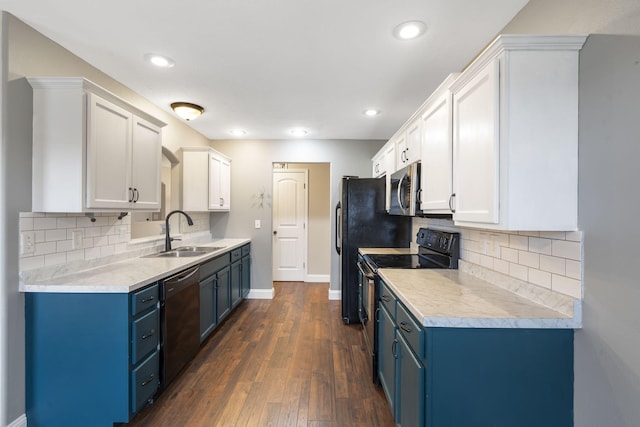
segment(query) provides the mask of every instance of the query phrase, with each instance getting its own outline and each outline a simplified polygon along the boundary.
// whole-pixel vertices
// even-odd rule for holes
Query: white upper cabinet
[[[578,138],[578,75],[579,53],[586,36],[539,36],[505,35],[497,38],[460,76],[451,86],[453,97],[453,192],[451,201],[454,207],[453,219],[456,225],[507,230],[572,230],[577,228]]]
[[[212,151],[209,154],[209,210],[216,211],[230,211],[230,160],[224,156]]]
[[[165,124],[83,78],[29,78],[34,98],[33,139],[32,209],[36,212],[94,212],[114,210],[160,210],[161,128]]]
[[[451,74],[429,98],[423,106],[421,118],[422,124],[422,140],[421,157],[422,161],[421,176],[421,208],[425,213],[444,214],[452,214],[449,203],[452,192],[453,141],[452,134],[452,107],[450,85],[459,74]]]
[[[218,152],[208,147],[182,147],[182,201],[181,205],[183,210],[192,212],[215,211],[230,211],[230,159]]]

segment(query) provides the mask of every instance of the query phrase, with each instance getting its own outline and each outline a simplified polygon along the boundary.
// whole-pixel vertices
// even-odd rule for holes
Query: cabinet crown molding
[[[481,69],[504,52],[517,51],[564,51],[569,52],[574,50],[577,54],[584,44],[589,35],[540,35],[518,34],[503,34],[498,36],[482,51],[481,51],[471,63],[465,67],[460,76],[451,86],[452,91],[455,92],[464,85]]]
[[[110,101],[117,105],[130,111],[140,117],[159,127],[165,127],[167,124],[145,111],[140,109],[129,102],[89,80],[83,77],[27,77],[27,80],[35,91],[44,89],[51,90],[71,90],[75,89],[93,93]]]

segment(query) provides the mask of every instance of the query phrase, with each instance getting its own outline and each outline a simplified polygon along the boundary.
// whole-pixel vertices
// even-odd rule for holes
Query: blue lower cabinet
[[[131,404],[134,413],[137,412],[154,396],[158,389],[159,356],[159,352],[155,351],[142,363],[138,367],[131,371]]]
[[[380,306],[379,315],[378,341],[379,345],[378,360],[378,368],[379,380],[385,394],[389,403],[390,408],[395,417],[396,376],[396,364],[395,355],[397,343],[395,337],[395,327],[392,315],[387,310],[385,306]]]
[[[381,294],[388,297],[379,304],[378,352],[379,378],[397,425],[407,427],[449,427],[470,426],[505,427],[573,427],[573,329],[502,329],[423,327],[412,317],[399,299],[382,283]]]
[[[397,332],[396,345],[397,367],[397,378],[398,380],[396,397],[396,417],[397,425],[406,427],[419,426],[424,426],[424,405],[422,404],[425,388],[425,369],[422,364],[416,357],[401,334]]]
[[[135,293],[123,294],[26,293],[26,411],[29,424],[34,426],[97,427],[129,422],[135,413],[156,393],[159,383],[159,342],[158,285],[154,284]]]

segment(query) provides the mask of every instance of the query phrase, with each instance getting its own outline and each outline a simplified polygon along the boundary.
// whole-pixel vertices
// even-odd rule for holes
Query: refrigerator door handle
[[[341,202],[338,202],[335,209],[335,213],[336,217],[335,222],[336,226],[335,235],[335,245],[336,251],[340,256],[341,252],[341,244],[340,246],[341,238],[340,234],[341,224],[341,216],[339,213],[341,210]]]

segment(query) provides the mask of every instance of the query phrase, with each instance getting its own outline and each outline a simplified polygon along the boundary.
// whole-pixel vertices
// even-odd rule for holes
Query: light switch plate
[[[260,229],[261,227],[261,220],[257,220],[259,219],[255,220],[255,227],[256,229]]]

